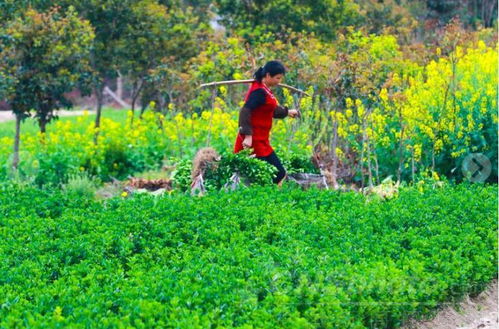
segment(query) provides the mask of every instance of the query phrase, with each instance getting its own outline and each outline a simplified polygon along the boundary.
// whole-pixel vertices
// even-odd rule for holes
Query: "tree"
[[[13,40],[12,36],[2,33],[0,36],[0,53],[3,57],[3,59],[0,63],[0,100],[3,100],[10,96],[13,92],[16,81],[16,77],[15,72],[18,69],[12,61],[15,53],[14,49],[11,45]]]
[[[89,21],[94,30],[95,37],[93,46],[91,50],[91,65],[95,75],[92,81],[92,87],[97,99],[97,111],[95,122],[95,127],[99,128],[103,103],[105,83],[106,79],[114,78],[118,76],[118,71],[123,62],[123,54],[121,50],[118,46],[124,34],[124,31],[129,24],[132,17],[132,11],[131,7],[139,1],[137,0],[125,0],[121,1],[107,0],[61,0],[57,3],[62,9],[74,8],[81,18]],[[4,12],[0,14],[0,18],[22,17],[24,8],[31,7],[41,12],[45,10],[51,5],[52,1],[42,0],[21,0],[17,1],[9,0],[2,4]]]
[[[124,31],[124,35],[119,45],[122,50],[124,62],[120,70],[130,78],[132,86],[132,119],[137,100],[147,84],[152,84],[157,80],[150,78],[158,67],[166,65],[181,68],[193,56],[199,51],[199,35],[200,31],[198,21],[189,10],[169,8],[159,4],[153,0],[143,0],[132,6],[132,17],[129,24]]]
[[[359,5],[361,17],[360,25],[364,26],[368,33],[373,33],[380,34],[388,27],[397,30],[399,33],[405,30],[411,30],[411,28],[417,25],[417,20],[426,10],[425,5],[423,0],[387,0],[383,1],[373,0],[354,0]]]
[[[426,3],[428,10],[428,16],[439,19],[442,24],[446,24],[453,18],[456,16],[460,16],[461,20],[467,24],[476,25],[479,23],[486,27],[492,27],[497,19],[498,0],[427,0]]]
[[[133,23],[133,13],[132,8],[139,1],[135,0],[125,0],[121,1],[107,0],[84,0],[72,1],[66,0],[65,5],[73,4],[81,17],[89,21],[94,28],[95,32],[94,47],[92,48],[91,61],[92,68],[96,74],[96,78],[93,83],[93,87],[97,100],[97,107],[95,123],[95,127],[99,129],[103,103],[105,83],[106,79],[118,77],[118,72],[124,61],[124,56],[123,49],[120,45],[124,36],[128,25]]]
[[[5,22],[10,21],[22,15],[27,8],[32,8],[36,10],[41,12],[45,11],[49,9],[54,5],[52,1],[42,0],[4,0],[0,2],[0,18],[1,22]]]
[[[214,0],[213,2],[217,8],[217,12],[221,17],[221,23],[230,28],[241,29],[243,34],[251,38],[260,33],[271,32],[277,34],[281,39],[285,39],[289,30],[297,32],[312,32],[326,39],[334,39],[339,28],[350,25],[354,25],[358,20],[358,6],[351,0],[338,1],[320,0],[306,0],[302,1],[292,0],[274,0],[270,1],[256,0]]]
[[[188,10],[193,12],[197,19],[204,23],[208,23],[213,17],[214,13],[212,12],[213,2],[212,0],[158,0],[158,3],[163,5],[169,8],[175,9]]]
[[[74,9],[70,8],[63,14],[59,8],[55,7],[46,13],[41,13],[29,8],[23,15],[7,23],[5,27],[1,29],[2,41],[0,52],[0,68],[2,72],[1,77],[10,76],[9,88],[3,88],[6,99],[16,116],[16,135],[14,149],[14,161],[13,166],[17,168],[21,122],[34,111],[42,133],[44,133],[48,122],[55,118],[54,110],[72,106],[64,94],[78,87],[84,87],[91,74],[89,63],[89,56],[94,35],[90,23],[79,19]]]

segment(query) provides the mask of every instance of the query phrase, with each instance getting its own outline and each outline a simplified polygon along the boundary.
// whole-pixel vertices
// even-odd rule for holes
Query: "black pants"
[[[277,156],[275,152],[272,152],[269,156],[263,157],[256,157],[256,158],[269,163],[270,164],[276,167],[278,170],[276,177],[274,177],[273,182],[276,184],[280,182],[285,176],[286,172],[280,160]]]

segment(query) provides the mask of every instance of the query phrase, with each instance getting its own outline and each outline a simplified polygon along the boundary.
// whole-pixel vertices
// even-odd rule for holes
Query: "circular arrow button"
[[[472,153],[467,155],[462,164],[462,172],[465,178],[474,183],[483,183],[490,176],[491,172],[491,163],[488,157],[481,153]]]

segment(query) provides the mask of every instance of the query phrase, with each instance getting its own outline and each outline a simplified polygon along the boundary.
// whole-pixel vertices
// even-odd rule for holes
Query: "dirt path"
[[[498,308],[498,283],[495,279],[492,284],[483,292],[478,296],[474,298],[467,297],[460,305],[460,311],[452,307],[447,307],[438,313],[436,317],[429,321],[416,321],[405,326],[403,329],[499,329]]]
[[[0,122],[4,122],[14,120],[15,118],[14,114],[10,111],[0,111]],[[83,111],[78,110],[72,111],[61,110],[61,111],[56,112],[60,117],[67,116],[73,116],[82,115]]]

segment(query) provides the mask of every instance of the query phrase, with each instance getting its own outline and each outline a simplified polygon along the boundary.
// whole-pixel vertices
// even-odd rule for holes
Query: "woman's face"
[[[263,82],[269,87],[277,86],[282,80],[284,76],[283,74],[277,74],[273,76],[271,76],[268,72],[265,77]]]

